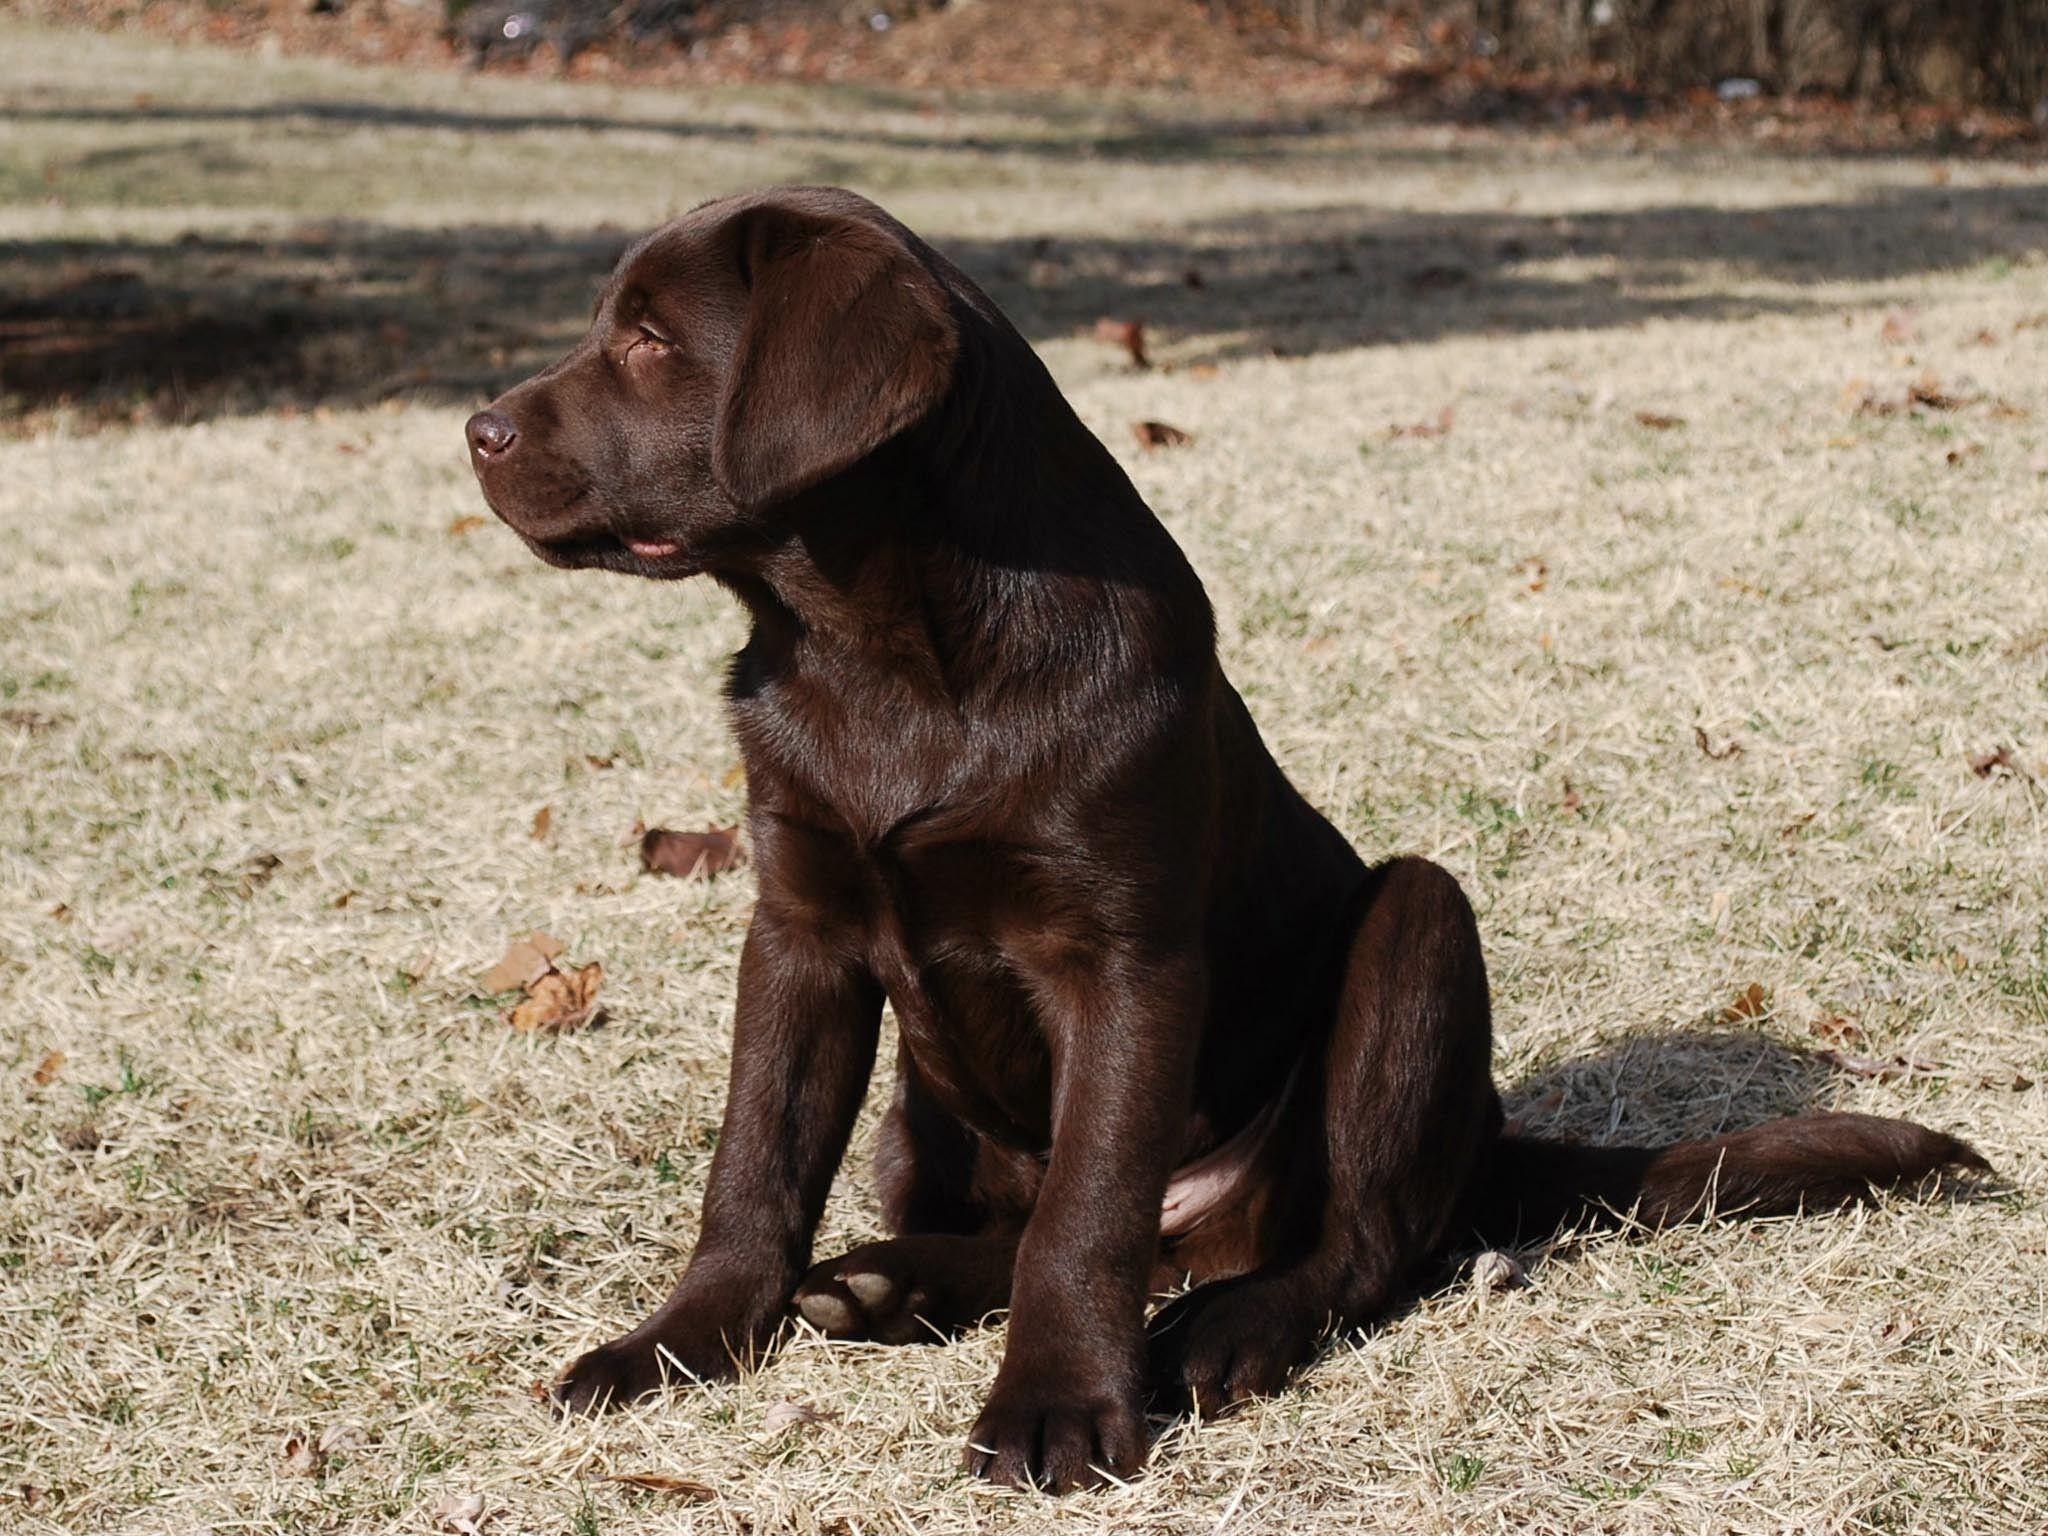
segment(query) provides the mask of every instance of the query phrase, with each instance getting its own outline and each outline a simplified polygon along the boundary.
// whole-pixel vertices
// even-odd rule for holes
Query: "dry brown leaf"
[[[41,1060],[30,1074],[30,1082],[37,1087],[47,1086],[57,1078],[68,1058],[68,1053],[61,1049],[51,1049]]]
[[[1858,1024],[1845,1016],[1833,1013],[1824,1013],[1810,1022],[1808,1031],[1815,1037],[1837,1047],[1858,1047],[1865,1043],[1865,1033]]]
[[[1123,348],[1136,368],[1145,369],[1151,366],[1145,347],[1144,328],[1141,321],[1106,317],[1097,321],[1093,333],[1097,339]]]
[[[1989,778],[1995,776],[2017,776],[2019,772],[2018,766],[2014,761],[2009,748],[1999,745],[1988,751],[1971,755],[1968,760],[1971,771],[1980,778]]]
[[[551,831],[553,810],[551,805],[543,805],[533,816],[530,828],[530,837],[536,841],[546,841]]]
[[[319,1476],[326,1458],[311,1437],[300,1434],[292,1434],[285,1439],[282,1448],[279,1471],[284,1476],[311,1477]]]
[[[480,1494],[447,1494],[438,1499],[430,1511],[430,1517],[438,1528],[455,1532],[460,1536],[479,1536],[480,1524],[484,1516],[484,1500]]]
[[[461,537],[485,525],[489,519],[479,514],[463,514],[452,519],[447,528],[448,535],[455,537]]]
[[[609,1481],[657,1493],[678,1496],[693,1500],[708,1500],[716,1497],[716,1490],[704,1482],[691,1478],[653,1471],[638,1471],[610,1475]]]
[[[1562,791],[1559,803],[1561,808],[1568,814],[1579,814],[1583,806],[1583,798],[1568,778],[1562,781]]]
[[[641,858],[644,871],[682,878],[712,877],[739,864],[743,855],[736,826],[725,828],[708,828],[702,832],[682,832],[661,828],[648,829],[641,839]]]
[[[1445,406],[1434,421],[1399,425],[1389,428],[1387,436],[1391,439],[1412,438],[1425,440],[1442,437],[1450,431],[1454,423],[1455,415],[1453,407]]]
[[[1743,747],[1740,742],[1732,738],[1718,750],[1712,746],[1708,734],[1704,728],[1696,725],[1694,729],[1694,738],[1699,750],[1711,760],[1720,761],[1729,759],[1742,753]]]
[[[1953,410],[1963,403],[1961,398],[1944,392],[1938,376],[1930,370],[1922,373],[1909,387],[1907,393],[1907,405],[1920,406],[1934,410]]]
[[[1635,413],[1635,420],[1641,425],[1651,430],[1660,431],[1674,430],[1686,426],[1686,419],[1680,416],[1655,412],[1647,410],[1640,410]]]
[[[550,935],[537,931],[510,945],[504,955],[485,975],[481,984],[486,993],[499,993],[526,987],[548,972],[554,959],[562,953],[563,945]]]
[[[527,996],[506,1013],[506,1020],[515,1030],[569,1033],[600,1023],[605,1015],[596,1000],[603,976],[601,963],[595,962],[566,971],[550,969],[527,986]]]
[[[1132,432],[1140,446],[1148,451],[1166,447],[1177,447],[1191,443],[1194,439],[1191,433],[1161,421],[1153,420],[1141,420],[1132,424]]]
[[[1921,1325],[1921,1320],[1916,1314],[1903,1312],[1892,1315],[1878,1330],[1879,1341],[1887,1346],[1896,1347],[1904,1343],[1917,1332]]]
[[[763,1422],[765,1431],[771,1435],[796,1425],[810,1425],[837,1419],[838,1413],[819,1409],[801,1402],[785,1400],[771,1405],[765,1412]]]
[[[1725,1025],[1740,1025],[1757,1023],[1770,1013],[1771,1003],[1770,994],[1762,984],[1752,982],[1721,1012],[1720,1022]]]

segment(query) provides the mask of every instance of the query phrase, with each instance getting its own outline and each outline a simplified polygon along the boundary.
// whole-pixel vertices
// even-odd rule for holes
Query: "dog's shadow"
[[[1709,1138],[1780,1118],[1829,1108],[1828,1085],[1840,1077],[1824,1055],[1788,1045],[1757,1032],[1722,1027],[1628,1035],[1611,1041],[1592,1052],[1548,1065],[1503,1088],[1502,1103],[1513,1133],[1538,1139],[1581,1143],[1655,1145]]]
[[[1540,1140],[1595,1145],[1656,1145],[1708,1139],[1786,1117],[1831,1110],[1842,1072],[1823,1052],[1797,1048],[1759,1033],[1735,1029],[1701,1028],[1630,1035],[1609,1041],[1593,1051],[1536,1070],[1501,1088],[1508,1133]],[[1302,1367],[1296,1381],[1311,1377],[1326,1356],[1341,1344],[1369,1338],[1431,1301],[1478,1283],[1473,1262],[1488,1250],[1480,1239],[1453,1234],[1441,1252],[1385,1310],[1360,1324],[1335,1331]],[[1508,1265],[1495,1272],[1514,1284],[1526,1283],[1542,1265],[1569,1252],[1594,1232],[1627,1238],[1648,1233],[1619,1210],[1608,1221],[1519,1234]],[[1921,1193],[1940,1200],[1967,1200],[1998,1191],[1995,1176],[1947,1173]],[[1155,1427],[1162,1433],[1186,1414],[1155,1414]]]

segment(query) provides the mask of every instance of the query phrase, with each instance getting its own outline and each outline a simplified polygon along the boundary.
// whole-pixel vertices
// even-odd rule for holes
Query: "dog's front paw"
[[[565,1413],[573,1416],[590,1415],[623,1406],[660,1390],[673,1367],[667,1367],[655,1345],[629,1334],[584,1353],[565,1368],[550,1390],[554,1403]]]
[[[1146,1423],[1138,1392],[1089,1384],[1084,1374],[1042,1370],[1016,1374],[1006,1369],[1001,1375],[971,1434],[967,1458],[969,1470],[998,1483],[1064,1492],[1134,1475],[1144,1463],[1147,1449]]]
[[[770,1345],[778,1323],[780,1309],[676,1306],[673,1301],[638,1328],[580,1356],[563,1371],[551,1390],[554,1402],[569,1415],[591,1414],[623,1406],[668,1387],[735,1376]],[[737,1313],[740,1320],[722,1323],[716,1320]]]

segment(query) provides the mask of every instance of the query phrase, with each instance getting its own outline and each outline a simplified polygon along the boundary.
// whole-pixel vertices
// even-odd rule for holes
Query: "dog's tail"
[[[1583,1146],[1502,1135],[1473,1191],[1468,1229],[1490,1244],[1505,1245],[1546,1235],[1568,1224],[1584,1227],[1608,1225],[1627,1216],[1651,1228],[1714,1215],[1772,1216],[1867,1200],[1877,1189],[1915,1182],[1939,1171],[1956,1167],[1989,1171],[1988,1161],[1960,1139],[1902,1120],[1847,1113],[1790,1117],[1710,1140],[1659,1147]]]

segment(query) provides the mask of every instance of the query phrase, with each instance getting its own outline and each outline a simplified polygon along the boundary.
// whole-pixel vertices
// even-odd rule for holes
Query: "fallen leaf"
[[[771,1405],[764,1415],[763,1423],[765,1431],[772,1435],[795,1425],[810,1425],[833,1420],[839,1416],[836,1412],[821,1410],[800,1402],[785,1400]]]
[[[457,1532],[459,1536],[479,1536],[479,1528],[484,1512],[484,1500],[480,1494],[458,1495],[448,1494],[441,1497],[430,1510],[430,1517],[440,1529]]]
[[[463,536],[485,525],[489,519],[479,514],[462,514],[451,520],[447,527],[447,533],[451,536],[458,537]]]
[[[736,826],[725,828],[708,828],[702,832],[682,832],[661,828],[646,830],[641,841],[642,868],[648,872],[683,878],[710,877],[737,866],[743,859]]]
[[[1882,1058],[1852,1054],[1837,1050],[1828,1050],[1820,1053],[1820,1059],[1854,1075],[1886,1081],[1915,1074],[1939,1074],[1948,1070],[1944,1064],[1926,1059],[1896,1055]]]
[[[1672,430],[1684,427],[1687,423],[1685,418],[1675,415],[1666,414],[1645,410],[1640,410],[1635,413],[1635,420],[1641,425],[1651,430],[1662,431]]]
[[[1145,369],[1151,366],[1145,347],[1144,328],[1142,322],[1137,320],[1125,320],[1105,317],[1097,321],[1094,332],[1096,339],[1121,347],[1126,351],[1135,367]]]
[[[587,766],[594,770],[606,770],[615,766],[617,759],[616,754],[602,756],[586,753],[583,758]]]
[[[1943,392],[1938,376],[1931,371],[1922,373],[1908,388],[1907,403],[1935,410],[1953,410],[1964,402],[1958,397]]]
[[[1967,761],[1971,770],[1979,778],[1988,778],[1996,776],[2016,776],[2019,771],[2008,748],[2000,744],[1989,751],[1971,755]]]
[[[1810,1022],[1808,1031],[1815,1037],[1837,1047],[1857,1047],[1865,1043],[1865,1034],[1860,1025],[1845,1016],[1833,1013],[1824,1013]]]
[[[37,1087],[47,1086],[55,1080],[68,1058],[68,1053],[61,1049],[51,1049],[41,1060],[30,1074],[30,1082]]]
[[[1880,334],[1881,340],[1888,344],[1902,344],[1918,338],[1918,328],[1910,312],[1901,310],[1888,314],[1882,324]]]
[[[545,841],[551,832],[552,813],[552,805],[543,805],[533,816],[530,828],[530,837],[536,841]]]
[[[1434,421],[1392,426],[1388,431],[1388,438],[1393,439],[1409,438],[1432,439],[1446,435],[1452,428],[1454,421],[1454,408],[1445,406]]]
[[[1916,1314],[1902,1312],[1893,1315],[1877,1330],[1880,1343],[1893,1347],[1901,1345],[1919,1329],[1921,1321]]]
[[[59,1129],[55,1135],[58,1143],[64,1150],[83,1153],[95,1151],[102,1145],[103,1137],[97,1126],[90,1120],[79,1120]]]
[[[1133,423],[1132,433],[1141,447],[1149,451],[1164,447],[1177,447],[1191,443],[1194,439],[1191,433],[1161,421],[1153,420],[1143,420]]]
[[[507,1012],[506,1020],[515,1030],[569,1033],[600,1023],[605,1015],[596,1000],[603,974],[600,962],[594,962],[566,971],[551,969],[527,985],[527,997]]]
[[[1750,983],[1721,1013],[1720,1022],[1725,1025],[1753,1024],[1763,1019],[1770,1012],[1771,1002],[1769,991],[1760,983]]]
[[[47,1490],[38,1485],[23,1482],[19,1487],[19,1496],[24,1509],[32,1512],[42,1507],[48,1500]]]
[[[561,942],[537,930],[526,938],[510,945],[504,955],[482,980],[483,990],[488,993],[505,992],[528,986],[549,971],[552,961],[564,951]]]
[[[609,1477],[609,1481],[653,1492],[679,1496],[694,1500],[707,1500],[716,1497],[716,1489],[696,1479],[652,1471],[617,1473]]]
[[[1694,737],[1699,750],[1711,760],[1720,761],[1734,757],[1742,753],[1743,747],[1740,742],[1732,738],[1722,747],[1717,749],[1712,746],[1707,732],[1704,728],[1696,725],[1694,729]]]
[[[1583,805],[1583,798],[1568,778],[1562,781],[1562,791],[1559,803],[1561,808],[1568,814],[1579,814]]]
[[[310,1437],[294,1433],[284,1440],[279,1471],[286,1476],[315,1477],[322,1471],[324,1456]]]

